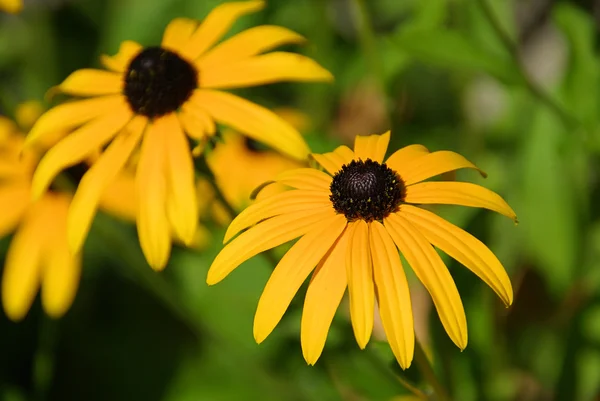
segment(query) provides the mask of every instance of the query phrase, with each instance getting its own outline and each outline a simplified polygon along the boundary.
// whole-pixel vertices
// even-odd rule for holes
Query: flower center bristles
[[[380,163],[368,159],[365,161],[355,160],[345,165],[334,175],[330,188],[331,193],[330,199],[336,212],[344,214],[348,221],[360,219],[370,222],[374,220],[381,220],[397,210],[405,195],[405,184],[395,171]]]
[[[143,115],[152,119],[175,111],[189,99],[197,85],[198,73],[195,67],[175,53],[160,47],[149,47],[140,52],[130,63],[126,72],[124,93],[131,108],[136,114]]]

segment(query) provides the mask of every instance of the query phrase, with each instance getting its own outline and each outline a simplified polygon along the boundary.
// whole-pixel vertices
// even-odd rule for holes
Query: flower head
[[[269,110],[232,94],[219,90],[252,86],[281,81],[326,81],[331,79],[331,74],[309,58],[294,53],[280,52],[263,53],[279,45],[302,42],[302,37],[282,27],[262,26],[249,29],[216,45],[232,24],[241,16],[262,9],[264,1],[228,2],[217,7],[199,24],[193,19],[177,18],[167,26],[160,46],[144,47],[132,41],[124,41],[115,57],[103,56],[101,61],[108,70],[85,69],[74,72],[55,89],[66,94],[88,98],[60,105],[45,114],[33,128],[27,142],[33,143],[54,132],[64,130],[69,132],[40,162],[33,180],[33,197],[40,196],[59,171],[80,161],[94,150],[106,148],[101,156],[83,178],[73,200],[68,217],[69,245],[74,252],[80,249],[89,229],[98,204],[99,194],[116,176],[141,143],[141,149],[136,173],[137,225],[141,246],[150,265],[157,270],[163,268],[168,260],[172,235],[187,244],[194,242],[198,217],[193,162],[188,143],[188,137],[202,145],[216,132],[215,123],[222,123],[295,158],[305,158],[308,154],[308,147],[296,130]]]
[[[13,320],[20,320],[26,315],[40,287],[43,308],[51,317],[60,317],[68,310],[76,294],[81,272],[81,255],[70,251],[67,241],[67,214],[73,196],[68,189],[54,187],[32,202],[32,177],[41,149],[23,149],[25,138],[20,129],[26,130],[42,112],[39,102],[28,102],[19,106],[16,111],[17,124],[4,117],[0,117],[0,207],[4,208],[0,220],[0,238],[15,232],[6,256],[2,280],[2,302],[6,315]],[[131,189],[131,183],[120,175],[101,195],[99,203],[102,209],[129,220],[134,219],[127,199],[121,196]],[[114,196],[118,192],[121,197]]]
[[[364,349],[371,336],[376,300],[389,343],[401,367],[407,368],[412,360],[414,348],[413,319],[408,285],[399,254],[402,254],[431,295],[444,328],[454,343],[463,350],[467,344],[467,324],[461,300],[453,279],[434,247],[439,248],[475,273],[495,291],[506,305],[511,305],[513,297],[511,283],[501,263],[483,243],[458,227],[417,205],[426,204],[451,204],[486,208],[516,219],[515,213],[500,196],[478,185],[462,182],[422,182],[432,177],[457,169],[477,167],[457,153],[446,151],[430,152],[421,145],[412,145],[396,151],[384,162],[390,135],[356,136],[354,151],[343,145],[330,153],[312,155],[326,172],[310,167],[281,173],[275,181],[292,188],[285,192],[264,198],[246,209],[232,221],[225,236],[225,242],[242,233],[226,245],[214,261],[208,273],[207,282],[212,285],[220,281],[244,261],[261,252],[300,237],[275,268],[259,301],[254,323],[254,335],[257,342],[262,342],[277,325],[301,285],[312,271],[312,277],[306,294],[301,325],[301,340],[304,357],[309,364],[314,364],[321,354],[332,319],[347,288],[349,293],[350,312],[354,333],[359,346]]]
[[[14,14],[19,13],[22,9],[23,5],[23,1],[21,0],[0,0],[0,11],[4,11],[5,12]]]
[[[215,177],[216,183],[220,188],[227,201],[234,207],[240,210],[249,205],[254,191],[264,183],[274,179],[280,172],[304,166],[301,162],[276,152],[237,132],[228,129],[223,131],[223,142],[206,156],[207,163]],[[308,125],[308,118],[303,114],[295,110],[281,108],[274,112],[302,133]],[[258,199],[286,189],[283,185],[274,184],[266,187],[257,194]]]

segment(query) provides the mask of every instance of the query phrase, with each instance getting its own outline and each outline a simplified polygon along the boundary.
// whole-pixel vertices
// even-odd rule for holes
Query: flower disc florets
[[[143,50],[131,61],[126,72],[124,93],[130,106],[135,113],[152,118],[156,118],[175,111],[189,99],[197,85],[198,74],[195,67],[175,53],[160,47],[150,47]]]
[[[331,193],[330,199],[336,212],[344,214],[348,221],[353,221],[359,219],[369,222],[375,220],[381,220],[397,210],[405,195],[405,187],[404,183],[397,173],[391,169],[384,163],[383,164],[367,159],[366,161],[355,160],[345,165],[334,176],[330,188]]]

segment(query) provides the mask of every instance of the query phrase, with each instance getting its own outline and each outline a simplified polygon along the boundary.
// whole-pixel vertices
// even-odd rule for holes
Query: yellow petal
[[[27,170],[23,163],[13,159],[4,153],[4,149],[0,149],[3,153],[2,158],[4,159],[0,159],[0,179],[19,180],[27,179]]]
[[[388,131],[381,135],[357,136],[355,138],[355,143],[354,147],[355,157],[357,159],[365,160],[370,159],[379,163],[382,163],[386,153],[390,138],[390,131]]]
[[[204,141],[216,132],[216,126],[214,121],[207,112],[196,107],[190,107],[190,102],[186,102],[182,108],[181,112],[177,113],[180,123],[187,135],[198,141]]]
[[[195,102],[212,116],[215,120],[231,127],[248,136],[296,159],[305,159],[309,152],[309,148],[298,131],[285,121],[269,110],[244,99],[228,93],[208,90],[196,90],[189,101]]]
[[[222,4],[214,8],[201,23],[197,29],[186,43],[179,44],[179,52],[186,57],[193,60],[197,58],[219,40],[235,22],[239,18],[243,15],[258,11],[264,7],[264,1],[247,1],[243,2],[231,2]]]
[[[484,187],[475,184],[462,182],[424,182],[406,187],[406,203],[425,204],[446,204],[485,208],[497,212],[510,218],[516,221],[517,217],[515,213],[505,201],[496,193]]]
[[[336,311],[342,299],[346,289],[347,283],[346,269],[347,235],[342,234],[328,252],[319,263],[313,275],[307,291],[303,308],[301,324],[301,342],[303,355],[308,365],[314,365],[322,353],[327,337],[328,332]]]
[[[116,133],[124,127],[132,116],[131,109],[124,107],[114,111],[114,113],[105,115],[83,126],[70,134],[47,152],[40,162],[34,174],[32,182],[32,194],[34,198],[39,197],[47,188],[56,175],[62,170],[84,160],[85,158],[111,140]]]
[[[66,135],[70,129],[77,127],[97,117],[104,115],[111,115],[121,109],[128,106],[124,97],[120,95],[115,95],[70,102],[56,106],[41,116],[34,125],[26,138],[25,146],[31,145],[35,143],[43,142],[49,136],[53,136],[58,131],[63,131]]]
[[[137,56],[143,48],[141,45],[134,41],[126,40],[121,43],[118,53],[114,56],[102,55],[100,59],[102,64],[107,68],[115,72],[124,73],[135,56]]]
[[[311,168],[300,168],[298,169],[288,170],[278,175],[275,181],[279,183],[296,189],[317,191],[329,193],[329,188],[331,184],[332,177],[318,170]]]
[[[410,145],[400,149],[393,153],[386,161],[387,166],[396,171],[406,171],[406,166],[414,160],[423,156],[429,154],[429,150],[422,145],[414,144],[415,145]]]
[[[66,222],[69,199],[64,196],[53,196],[52,215],[49,219],[53,222],[52,233],[45,247],[44,264],[42,275],[41,292],[42,304],[47,314],[54,318],[61,317],[70,307],[75,297],[79,283],[81,271],[81,260],[79,255],[75,255],[70,252],[67,241],[67,231]]]
[[[400,213],[408,220],[426,237],[429,242],[455,259],[473,272],[494,290],[507,306],[511,305],[513,300],[513,292],[510,280],[503,266],[493,253],[480,241],[470,234],[440,217],[428,211],[409,205],[402,205]]]
[[[161,47],[176,51],[187,41],[189,40],[197,25],[197,21],[186,18],[176,18],[169,23],[164,32]]]
[[[57,87],[61,92],[73,95],[82,96],[92,96],[101,95],[118,94],[122,92],[124,87],[124,80],[123,75],[108,71],[93,69],[81,69],[72,73]]]
[[[291,190],[269,196],[264,199],[249,206],[237,216],[231,223],[228,228],[223,241],[225,243],[242,230],[251,226],[262,220],[278,215],[290,213],[298,211],[320,208],[331,207],[331,203],[328,198],[321,193],[315,191],[295,190]]]
[[[477,170],[485,177],[485,173],[479,169],[461,155],[451,151],[438,151],[417,158],[406,164],[400,168],[394,169],[401,177],[406,185],[410,185],[441,174],[463,168],[469,168]]]
[[[306,278],[335,242],[346,226],[346,219],[340,215],[330,215],[297,241],[294,245],[282,258],[271,275],[260,298],[254,320],[254,337],[257,343],[261,343],[272,331],[279,322],[287,309],[294,296]]]
[[[227,89],[261,85],[284,81],[298,81],[302,82],[317,81],[332,81],[334,76],[310,58],[294,53],[274,52],[245,59],[226,65],[216,65],[202,70],[199,80],[200,87],[210,89]]]
[[[48,219],[52,211],[48,212],[47,198],[43,198],[32,206],[13,238],[7,253],[2,282],[2,301],[6,315],[12,320],[21,320],[27,313],[36,295],[40,281],[42,251],[51,232],[47,227],[51,227],[51,223]]]
[[[427,289],[432,297],[435,306],[441,321],[450,338],[461,350],[467,346],[467,323],[461,299],[455,284],[448,270],[438,254],[424,236],[409,222],[399,214],[391,214],[384,221],[385,227],[419,279]]]
[[[339,155],[341,161],[342,159],[343,163],[343,164],[347,164],[351,162],[354,158],[354,152],[347,146],[344,145],[337,147],[334,151],[335,154]]]
[[[326,171],[332,175],[334,175],[341,170],[342,166],[349,163],[353,159],[354,153],[346,146],[340,146],[333,151],[323,154],[318,154],[312,153],[311,157],[315,159]]]
[[[148,126],[143,141],[136,174],[136,195],[138,207],[137,227],[140,244],[144,254],[150,266],[156,270],[161,270],[165,267],[169,257],[171,246],[170,228],[166,213],[167,186],[165,170],[166,159],[165,150],[165,135],[168,134],[163,118],[159,118]]]
[[[0,214],[0,239],[11,232],[12,232],[24,215],[29,205],[31,196],[30,192],[30,188],[27,182],[19,182],[8,185],[4,185],[0,186],[0,210],[3,210]]]
[[[398,362],[403,369],[407,369],[410,365],[414,355],[414,328],[411,301],[408,285],[396,246],[388,233],[381,223],[373,221],[370,226],[371,230],[370,242],[373,264],[374,278],[377,289],[377,296],[381,318],[387,339]]]
[[[369,226],[364,220],[358,220],[348,224],[349,230],[348,232],[349,238],[346,261],[351,321],[357,343],[361,349],[365,348],[370,338],[372,332],[374,321],[374,293],[373,272],[369,238]]]
[[[218,45],[199,58],[197,64],[201,70],[210,66],[221,66],[265,52],[281,45],[301,43],[305,41],[304,37],[286,28],[277,26],[264,25],[251,28],[243,31]]]
[[[273,217],[249,229],[224,247],[214,260],[208,272],[207,279],[207,284],[212,285],[217,283],[223,279],[243,262],[264,251],[275,247],[305,234],[325,219],[333,215],[333,210],[325,209],[310,209]]]
[[[163,133],[166,143],[166,165],[168,192],[167,198],[169,215],[175,234],[187,245],[191,245],[196,232],[198,220],[198,206],[196,196],[195,175],[192,157],[185,135],[180,125],[176,115],[172,113],[161,118],[163,122]]]
[[[67,219],[68,242],[70,249],[74,254],[79,252],[88,233],[102,195],[111,182],[115,180],[118,174],[122,170],[133,151],[139,142],[147,122],[145,117],[138,116],[134,118],[109,146],[99,159],[83,176],[72,200]]]
[[[134,175],[123,172],[112,180],[101,196],[99,204],[101,209],[117,217],[130,222],[135,222],[137,214],[137,205],[135,197]],[[79,188],[81,190],[81,183]]]

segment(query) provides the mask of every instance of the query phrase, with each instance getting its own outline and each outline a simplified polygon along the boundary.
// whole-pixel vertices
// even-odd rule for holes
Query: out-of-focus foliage
[[[505,197],[519,215],[519,226],[489,212],[465,208],[437,208],[442,215],[481,238],[496,253],[509,272],[515,291],[514,305],[507,310],[489,289],[455,261],[449,264],[466,307],[470,344],[462,353],[446,337],[426,293],[413,276],[411,282],[418,338],[424,343],[439,377],[455,400],[596,400],[600,395],[600,63],[598,55],[598,23],[591,1],[470,0],[270,0],[264,11],[241,19],[230,33],[261,23],[287,26],[308,38],[307,45],[297,48],[331,70],[337,80],[332,84],[279,84],[240,91],[249,98],[271,107],[294,106],[309,115],[313,123],[306,138],[314,152],[330,151],[334,145],[351,143],[354,135],[393,131],[390,151],[411,143],[460,151],[489,174],[487,181],[468,172],[458,176],[484,185]],[[246,263],[217,287],[205,286],[206,270],[222,245],[224,228],[212,221],[212,245],[202,253],[177,247],[165,272],[158,274],[149,270],[138,247],[134,228],[104,215],[97,217],[85,249],[82,283],[73,307],[62,320],[54,321],[43,315],[38,300],[24,322],[13,323],[0,315],[0,400],[37,400],[401,400],[416,399],[400,383],[406,380],[430,393],[415,366],[402,373],[388,348],[374,341],[362,352],[356,346],[342,306],[331,330],[325,352],[315,367],[306,367],[299,346],[300,307],[304,299],[297,297],[281,324],[263,345],[253,343],[252,321],[258,298],[272,268],[268,259],[259,256]],[[97,66],[100,53],[114,54],[122,40],[135,39],[146,45],[158,44],[165,25],[177,15],[201,19],[219,0],[29,0],[20,15],[0,15],[0,100],[3,114],[12,116],[18,103],[39,98],[75,69]],[[0,241],[0,255],[4,255],[10,238]]]

